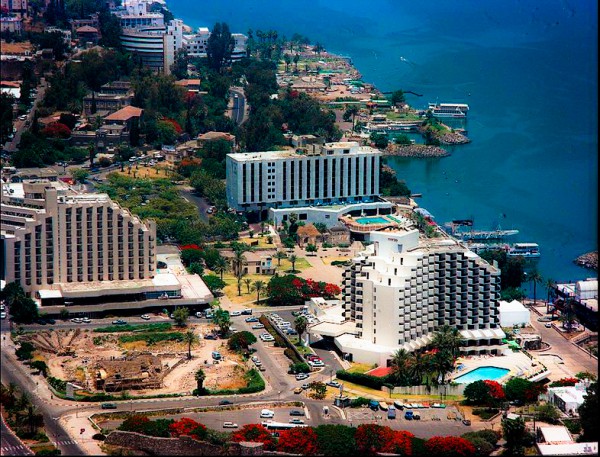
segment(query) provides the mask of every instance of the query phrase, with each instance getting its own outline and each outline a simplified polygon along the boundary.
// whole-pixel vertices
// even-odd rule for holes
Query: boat
[[[389,407],[386,402],[382,402],[384,401],[380,402],[379,401],[379,406],[381,410],[386,411],[387,411]]]
[[[428,103],[428,109],[434,117],[443,118],[466,118],[469,108],[469,104],[449,103],[439,103]]]
[[[473,219],[465,219],[463,220],[454,220],[444,224],[444,227],[448,228],[452,236],[466,242],[497,240],[501,240],[506,237],[515,235],[520,232],[517,230],[504,230],[498,225],[496,229],[487,231],[483,230],[473,230]],[[466,229],[462,227],[467,227]]]
[[[536,243],[516,243],[508,250],[507,255],[513,257],[536,258],[540,256],[539,245]]]
[[[466,247],[471,251],[477,254],[481,253],[485,251],[507,251],[511,248],[509,244],[499,243],[481,243],[467,242]]]

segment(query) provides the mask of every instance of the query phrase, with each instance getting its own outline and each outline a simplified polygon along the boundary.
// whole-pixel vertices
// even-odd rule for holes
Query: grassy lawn
[[[257,295],[256,292],[251,289],[249,294],[246,286],[242,281],[241,296],[238,295],[237,280],[233,274],[229,273],[225,273],[223,276],[223,280],[225,281],[226,285],[222,292],[230,299],[232,303],[238,304],[256,300]],[[252,274],[244,276],[243,280],[246,279],[251,279],[252,281],[261,280],[267,284],[272,276],[268,275]],[[261,292],[261,301],[266,298],[266,287],[265,290]]]
[[[248,237],[241,238],[236,241],[247,244],[252,247],[252,243],[258,242],[258,244],[253,246],[253,247],[264,248],[275,248],[275,244],[273,243],[269,243],[268,240],[267,236],[262,236],[254,235],[253,239]]]
[[[281,259],[281,266],[277,267],[277,261],[275,258],[274,264],[277,268],[278,272],[283,273],[291,273],[292,266],[291,262],[287,259]],[[310,263],[303,257],[299,257],[294,264],[296,272],[300,272],[310,267]]]
[[[131,173],[128,172],[128,166],[125,166],[123,173],[120,170],[120,168],[113,172],[115,173],[131,177],[141,178],[156,179],[162,179],[169,178],[168,170],[163,166],[146,167],[140,164],[138,169],[134,166],[131,167]]]
[[[391,120],[409,120],[413,121],[422,120],[418,115],[410,113],[402,113],[387,112],[386,117]]]
[[[373,365],[365,364],[353,363],[351,367],[346,371],[353,373],[364,373],[372,369],[373,369]]]
[[[350,258],[351,257],[340,256],[338,257],[328,257],[322,258],[323,263],[327,265],[331,265],[332,262],[337,261],[342,261],[344,262],[349,260]]]

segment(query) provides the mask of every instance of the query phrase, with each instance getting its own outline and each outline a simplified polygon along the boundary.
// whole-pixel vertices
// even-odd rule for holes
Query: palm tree
[[[434,370],[436,375],[436,379],[440,378],[440,383],[444,385],[446,375],[452,371],[454,367],[454,362],[453,357],[451,352],[445,349],[444,350],[440,350],[433,354],[432,363],[432,367]]]
[[[293,58],[293,60],[295,67],[295,72],[298,72],[298,62],[300,59],[300,58],[299,54],[296,53]]]
[[[298,259],[296,255],[293,254],[289,256],[289,261],[291,262],[292,266],[292,273],[295,272],[295,264]]]
[[[529,281],[533,283],[533,297],[534,299],[533,306],[535,306],[537,297],[536,298],[537,288],[537,283],[542,283],[543,279],[540,273],[536,270],[535,270],[530,273],[528,277]]]
[[[455,358],[459,353],[460,347],[464,345],[465,343],[458,329],[445,324],[436,331],[432,341],[431,346],[440,349],[440,350],[445,349],[449,350],[451,355]]]
[[[222,281],[224,272],[228,271],[230,266],[228,260],[221,256],[219,256],[216,260],[213,269],[216,273],[220,274],[220,277]]]
[[[191,330],[188,330],[183,336],[183,341],[187,343],[188,345],[188,359],[191,359],[192,357],[191,351],[192,345],[198,342],[198,338],[196,334]]]
[[[548,314],[549,310],[549,305],[550,301],[555,285],[556,282],[552,279],[548,278],[546,281],[547,295],[547,307],[546,314]]]
[[[306,317],[304,316],[298,316],[294,321],[294,327],[298,334],[299,340],[302,341],[301,338],[302,334],[306,331],[308,325],[308,321]]]
[[[245,278],[243,281],[247,288],[247,293],[250,294],[251,284],[252,286],[252,279],[248,278]]]
[[[397,384],[404,385],[408,384],[407,373],[408,375],[408,366],[410,358],[410,354],[404,349],[399,349],[393,354],[391,362],[392,373],[395,380]]]
[[[289,54],[284,54],[285,69],[286,73],[288,72],[291,61],[292,60]]]
[[[422,384],[426,370],[426,359],[421,352],[417,351],[412,354],[411,361],[412,362],[409,368],[409,372],[412,382],[416,384]]]
[[[357,105],[353,105],[349,107],[347,112],[352,116],[352,132],[356,131],[355,130],[355,117],[358,113],[359,112],[359,108]]]
[[[253,285],[253,289],[257,292],[257,303],[261,302],[260,301],[260,293],[264,290],[266,285],[264,281],[260,280],[256,280]]]
[[[563,312],[561,313],[560,320],[563,324],[563,327],[566,327],[567,333],[571,332],[572,328],[573,328],[573,324],[579,322],[579,320],[576,315],[574,309],[574,299],[571,297],[567,297],[564,304]]]
[[[277,251],[275,254],[275,257],[278,261],[278,266],[280,266],[281,260],[287,258],[287,254],[285,252],[281,251]]]
[[[247,263],[247,261],[244,255],[245,250],[241,249],[234,249],[234,256],[232,260],[233,269],[238,280],[239,281],[244,274],[243,270],[243,266]]]
[[[245,275],[242,271],[242,274],[237,277],[237,282],[238,296],[241,296],[241,289],[243,280],[243,276]]]
[[[202,369],[198,369],[195,374],[195,379],[197,383],[197,387],[198,391],[202,391],[203,389],[203,383],[207,377]]]

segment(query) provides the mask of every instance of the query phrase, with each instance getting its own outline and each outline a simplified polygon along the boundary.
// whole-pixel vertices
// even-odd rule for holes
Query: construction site
[[[179,340],[158,342],[149,344],[145,341],[123,342],[135,332],[99,333],[85,329],[46,330],[19,335],[19,342],[30,342],[35,348],[33,360],[43,360],[48,368],[48,376],[73,383],[82,388],[81,394],[128,392],[131,396],[176,393],[190,393],[198,386],[194,375],[200,367],[206,375],[204,384],[207,388],[236,389],[247,385],[244,376],[249,368],[238,354],[229,351],[225,340],[202,339],[203,332],[211,331],[211,324],[187,326],[200,336],[191,349],[191,358],[188,357],[189,344]],[[217,363],[210,357],[213,350],[222,353],[222,359]]]

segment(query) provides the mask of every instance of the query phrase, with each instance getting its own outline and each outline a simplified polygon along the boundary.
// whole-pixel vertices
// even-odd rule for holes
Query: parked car
[[[231,318],[232,317],[240,316],[242,314],[241,311],[231,311],[230,314]]]
[[[35,322],[36,324],[41,325],[45,325],[48,323],[43,319],[37,319]]]
[[[223,400],[219,401],[219,405],[232,405],[233,403],[232,401],[228,400],[224,399],[226,400]]]
[[[242,309],[241,314],[246,315],[250,315],[254,312],[253,311],[251,308],[247,308],[243,310]]]
[[[259,323],[252,325],[251,329],[263,329],[266,327],[263,324]]]
[[[117,319],[112,322],[113,325],[126,325],[127,323],[126,321],[121,319]]]
[[[294,424],[304,424],[304,420],[296,418],[289,420],[289,423]]]
[[[195,315],[197,318],[203,318],[204,316],[205,315],[201,312],[196,312]]]
[[[217,336],[211,333],[209,333],[204,336],[204,339],[209,340],[217,340]]]
[[[76,323],[82,323],[82,319],[80,318],[73,318],[72,317],[71,322]],[[113,324],[115,323],[114,321]]]
[[[256,317],[249,317],[245,319],[245,322],[250,323],[255,322],[259,322],[259,319]]]
[[[552,324],[549,322],[547,323],[545,323],[545,327],[548,328],[552,328]]]
[[[238,428],[238,424],[233,422],[227,421],[223,423],[223,428]]]
[[[151,317],[147,314],[143,314],[142,316],[141,314],[141,318],[145,320],[149,320],[150,318]]]
[[[6,319],[7,315],[7,313],[3,311],[1,312],[0,313],[0,319]]]
[[[255,362],[259,361],[259,358],[256,356],[252,356],[251,359],[254,363]]]
[[[274,411],[267,409],[262,409],[260,414],[260,418],[273,418],[275,413],[274,412]]]
[[[378,411],[379,409],[379,402],[375,400],[370,400],[368,405],[370,409],[374,411]]]
[[[413,420],[413,412],[411,411],[406,411],[404,416],[406,420]]]
[[[469,426],[471,425],[471,421],[467,419],[463,419],[462,422],[464,425]]]
[[[340,387],[340,383],[336,381],[330,381],[332,382],[327,382],[326,385],[331,387],[338,388]]]
[[[295,379],[298,381],[304,380],[309,378],[309,374],[305,373],[299,373],[295,375]]]
[[[294,394],[299,394],[303,392],[303,388],[301,387],[297,387],[293,389]]]
[[[290,416],[305,416],[305,412],[302,410],[292,410],[289,412]]]
[[[92,322],[91,319],[87,318],[89,317],[86,317],[82,318],[82,323],[90,323]]]
[[[301,385],[301,387],[303,390],[307,390],[309,387],[309,383],[305,383]]]
[[[101,406],[102,409],[117,409],[117,405],[114,403],[102,403]]]

